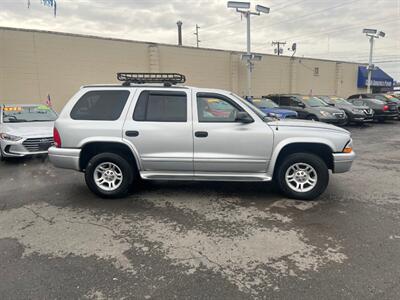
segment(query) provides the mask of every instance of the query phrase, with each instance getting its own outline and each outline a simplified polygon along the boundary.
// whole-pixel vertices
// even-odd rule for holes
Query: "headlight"
[[[363,111],[359,109],[352,109],[352,112],[355,113],[363,113]]]
[[[4,133],[0,133],[0,139],[11,141],[17,141],[22,139],[22,137],[12,135]]]
[[[324,111],[320,111],[321,115],[326,116],[324,117],[329,117],[332,115],[328,112]]]

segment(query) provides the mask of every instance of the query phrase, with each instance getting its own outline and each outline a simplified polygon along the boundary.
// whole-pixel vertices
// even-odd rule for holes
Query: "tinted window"
[[[236,118],[237,112],[242,110],[236,106],[230,101],[221,96],[221,97],[212,95],[202,94],[198,94],[197,98],[197,102],[198,118],[199,122],[235,122]]]
[[[187,122],[187,100],[186,93],[180,92],[161,92],[143,91],[140,95],[135,108],[133,119],[136,121],[170,122]]]
[[[72,110],[70,115],[72,119],[79,120],[117,120],[120,116],[129,96],[129,91],[125,90],[119,90],[113,91],[110,90],[106,91],[92,91],[88,92],[81,97],[75,105]]]
[[[282,106],[293,106],[293,100],[292,102],[290,97],[280,97],[279,101],[279,105]]]

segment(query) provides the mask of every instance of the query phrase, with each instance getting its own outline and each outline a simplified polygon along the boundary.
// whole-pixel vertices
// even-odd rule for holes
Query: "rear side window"
[[[143,91],[140,95],[136,105],[133,117],[135,121],[164,122],[187,122],[187,98],[186,93],[182,92],[152,91]]]
[[[117,120],[120,116],[124,108],[130,93],[129,91],[125,90],[106,90],[101,91],[90,91],[84,94],[78,101],[73,108],[70,115],[72,119],[77,120],[97,120],[112,121]]]
[[[279,105],[282,106],[292,106],[293,102],[290,97],[280,97]]]

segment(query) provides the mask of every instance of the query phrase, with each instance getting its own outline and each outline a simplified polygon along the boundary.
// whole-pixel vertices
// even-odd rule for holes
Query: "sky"
[[[196,46],[195,25],[199,24],[200,47],[213,48],[241,51],[246,50],[246,23],[235,10],[227,8],[226,0],[57,0],[57,17],[54,17],[52,8],[43,6],[40,0],[31,0],[30,8],[27,7],[28,0],[0,0],[0,26],[55,31],[153,42],[177,44],[176,22],[180,19],[183,23],[183,45]],[[262,53],[275,53],[271,41],[287,42],[284,55],[293,55],[288,49],[293,43],[297,43],[296,56],[360,62],[368,63],[369,45],[367,37],[361,33],[363,28],[374,28],[386,32],[386,37],[375,41],[374,58],[375,63],[396,80],[400,82],[400,0],[260,0],[251,2],[253,9],[256,4],[271,7],[270,13],[251,17],[251,25],[252,51]]]

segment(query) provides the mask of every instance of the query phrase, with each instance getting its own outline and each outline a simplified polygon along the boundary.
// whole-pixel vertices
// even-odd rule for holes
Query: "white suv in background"
[[[328,183],[330,169],[334,174],[350,170],[355,155],[352,149],[352,141],[348,131],[332,125],[312,121],[292,120],[278,120],[270,117],[240,97],[229,91],[175,85],[185,81],[184,75],[165,73],[156,74],[134,73],[119,73],[118,78],[125,83],[121,85],[97,85],[85,86],[67,103],[55,124],[54,134],[55,146],[49,149],[50,160],[55,166],[73,169],[84,172],[87,185],[93,192],[102,197],[112,198],[124,196],[139,177],[146,180],[200,180],[243,181],[268,181],[275,179],[282,192],[289,197],[300,199],[314,199],[324,191]]]

